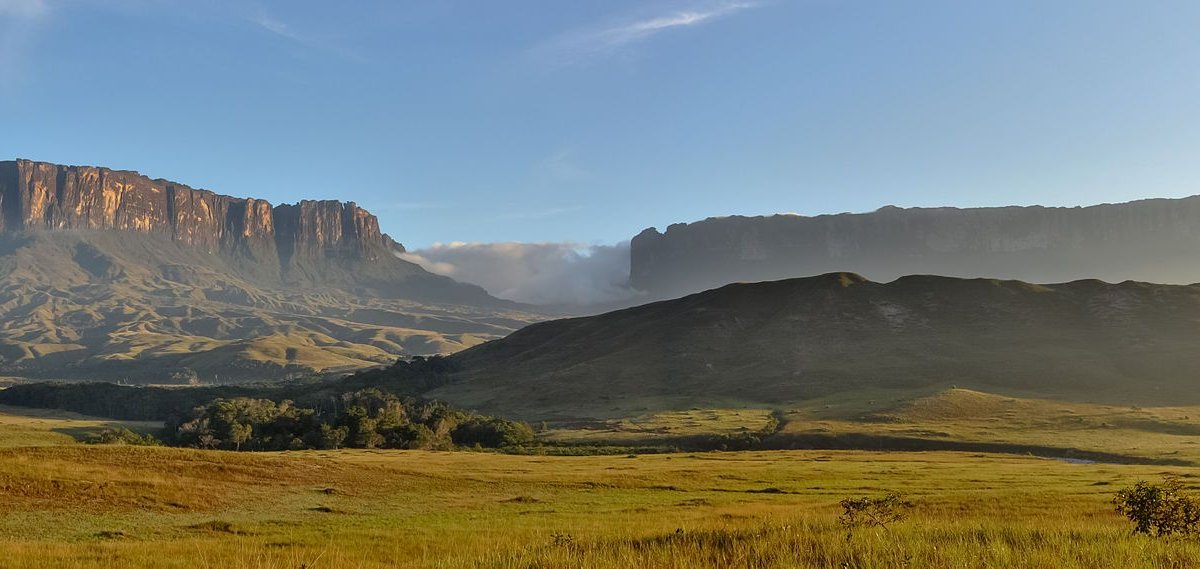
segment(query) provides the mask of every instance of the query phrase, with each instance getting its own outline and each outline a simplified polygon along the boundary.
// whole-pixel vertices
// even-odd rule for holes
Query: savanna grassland
[[[0,431],[10,433],[0,454],[0,567],[680,567],[1183,567],[1200,566],[1200,545],[1186,540],[1158,540],[1133,534],[1109,503],[1116,488],[1173,472],[1191,483],[1200,473],[1192,466],[1078,464],[1029,456],[953,452],[760,451],[562,457],[468,452],[354,450],[254,453],[79,444],[58,435],[79,435],[107,424],[104,420],[9,411]],[[889,490],[903,491],[914,504],[910,517],[885,529],[860,529],[849,535],[837,522],[842,497],[880,495]]]

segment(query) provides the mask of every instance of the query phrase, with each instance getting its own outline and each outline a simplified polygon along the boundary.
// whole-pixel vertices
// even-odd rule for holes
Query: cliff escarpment
[[[0,163],[0,376],[65,379],[104,379],[137,382],[230,382],[335,373],[391,362],[398,356],[451,352],[502,336],[540,317],[473,286],[431,273],[394,255],[404,249],[381,231],[376,217],[351,202],[311,201],[275,206],[261,199],[231,197],[129,172],[17,160]]]
[[[263,286],[339,287],[365,291],[376,296],[405,297],[430,301],[491,305],[500,303],[479,288],[437,276],[395,256],[404,247],[382,232],[376,217],[353,202],[305,200],[295,204],[273,205],[262,199],[231,197],[161,179],[151,179],[136,172],[84,166],[66,166],[26,160],[0,161],[0,234],[31,234],[69,231],[83,234],[112,231],[142,233],[153,239],[165,239],[221,258],[244,276]]]
[[[165,180],[148,178],[135,172],[83,166],[67,166],[24,160],[0,162],[0,232],[60,230],[111,230],[155,233],[209,252],[248,255],[257,261],[281,264],[286,273],[288,262],[296,256],[331,257],[375,260],[399,245],[381,232],[376,217],[351,202],[324,200],[274,206],[264,200],[226,196]]]
[[[1130,280],[1180,284],[1200,282],[1200,200],[1199,196],[1181,199],[1158,199],[1075,208],[1017,207],[963,209],[886,207],[872,213],[807,216],[788,215],[712,218],[695,223],[670,225],[665,232],[648,228],[631,241],[631,284],[658,297],[675,296],[736,282],[770,280],[849,270],[883,282],[910,274],[1005,278],[1041,282],[1063,282],[1090,277],[1115,282]]]

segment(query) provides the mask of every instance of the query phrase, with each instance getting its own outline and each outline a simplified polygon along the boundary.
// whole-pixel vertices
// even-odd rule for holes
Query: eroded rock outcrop
[[[67,166],[24,160],[0,162],[0,231],[55,230],[120,230],[163,233],[178,241],[213,251],[245,248],[256,249],[285,243],[290,252],[373,256],[394,243],[381,233],[376,217],[351,202],[324,200],[274,206],[264,200],[226,196],[160,179],[151,179],[135,172],[83,166]]]
[[[697,223],[671,225],[664,233],[651,227],[634,238],[631,245],[631,284],[658,297],[676,296],[739,281],[771,280],[850,270],[882,282],[910,274],[1008,278],[1037,282],[1060,282],[1094,277],[1112,282],[1132,280],[1178,284],[1200,282],[1200,196],[1181,199],[1157,199],[1079,208],[1015,207],[965,209],[885,207],[873,213],[828,215],[809,217],[792,215],[711,218]]]
[[[67,166],[24,160],[0,162],[0,231],[9,232],[80,230],[110,230],[154,233],[213,254],[243,255],[264,266],[278,265],[280,276],[286,277],[293,264],[325,258],[392,262],[392,252],[404,249],[380,230],[377,218],[352,202],[311,201],[273,206],[264,200],[226,196],[161,179],[151,179],[135,172],[83,166]]]

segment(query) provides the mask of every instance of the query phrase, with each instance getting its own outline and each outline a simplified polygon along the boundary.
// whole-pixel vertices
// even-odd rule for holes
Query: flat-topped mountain
[[[404,248],[380,230],[376,217],[354,203],[325,200],[273,206],[261,199],[231,197],[165,180],[148,178],[135,172],[83,166],[66,166],[23,160],[0,162],[0,233],[119,231],[143,233],[241,263],[259,281],[290,286],[349,284],[384,295],[479,304],[499,304],[478,287],[460,284],[428,273],[416,265],[395,257]]]
[[[0,374],[30,377],[126,379],[133,381],[167,381],[174,377],[227,381],[346,370],[393,361],[397,355],[451,352],[507,333],[539,317],[517,305],[491,297],[481,288],[433,274],[396,256],[404,248],[381,231],[376,217],[352,202],[310,201],[275,206],[260,199],[232,197],[126,171],[16,160],[0,163]]]
[[[1129,280],[1182,284],[1200,282],[1200,196],[1181,199],[1157,199],[1086,207],[910,208],[886,207],[871,213],[812,216],[725,217],[669,226],[664,233],[650,227],[631,242],[631,284],[659,298],[673,297],[734,282],[770,280],[814,275],[837,271],[852,271],[881,282],[912,274],[1015,279],[1033,282],[1064,282],[1092,277],[1114,282]]]
[[[1093,280],[1051,285],[997,280],[910,276],[883,285],[849,272],[815,277],[749,284],[735,284],[674,300],[659,302],[591,317],[557,320],[531,325],[507,337],[460,352],[451,358],[461,369],[450,384],[431,393],[455,404],[534,418],[628,415],[662,409],[714,408],[729,405],[777,406],[836,394],[956,386],[980,390],[1108,402],[1176,404],[1200,402],[1200,356],[1200,285],[1110,284]]]

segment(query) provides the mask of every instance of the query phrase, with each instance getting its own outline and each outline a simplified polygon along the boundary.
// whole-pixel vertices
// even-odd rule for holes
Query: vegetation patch
[[[1186,492],[1185,487],[1179,478],[1170,476],[1157,484],[1140,481],[1133,486],[1120,490],[1112,500],[1116,510],[1134,524],[1134,532],[1161,538],[1176,536],[1195,537],[1200,536],[1200,497]]]

